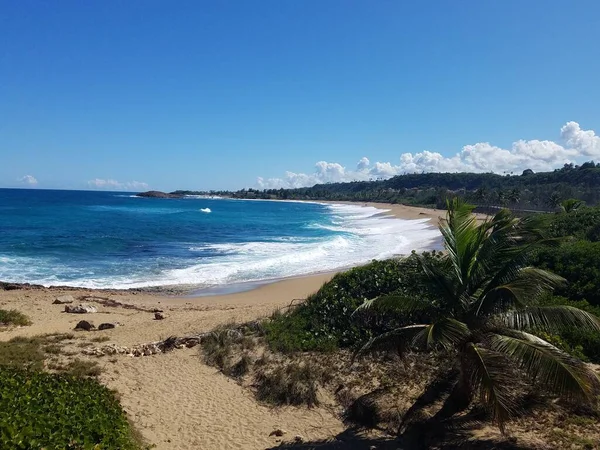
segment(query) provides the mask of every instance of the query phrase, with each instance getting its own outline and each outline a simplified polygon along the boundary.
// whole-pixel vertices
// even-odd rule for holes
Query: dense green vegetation
[[[471,203],[482,207],[495,206],[508,206],[515,210],[526,210],[530,209],[552,211],[559,209],[563,201],[573,198],[584,201],[589,205],[596,205],[600,204],[600,165],[590,161],[578,166],[569,163],[552,172],[535,172],[526,169],[522,174],[464,173],[427,173],[399,175],[385,180],[357,181],[353,182],[320,184],[310,187],[291,189],[245,189],[237,192],[223,191],[198,192],[194,191],[175,191],[176,194],[201,194],[226,196],[241,198],[359,201],[368,201],[419,205],[444,208],[447,199],[456,195],[461,196]]]
[[[61,343],[75,338],[70,333],[30,337],[17,337],[5,342],[0,342],[0,448],[8,450],[16,449],[138,449],[140,446],[114,394],[93,378],[88,377],[98,375],[99,369],[96,363],[76,359],[63,366],[56,365],[53,369],[64,373],[49,373],[43,370],[47,356],[59,354]]]
[[[126,418],[118,402],[110,391],[94,380],[67,375],[60,375],[14,368],[1,368],[0,373],[0,448],[8,450],[17,449],[136,449],[136,445],[130,433],[130,428]]]
[[[532,261],[533,265],[552,271],[569,281],[555,290],[555,297],[546,297],[543,303],[564,304],[574,306],[590,312],[600,317],[600,207],[593,208],[581,206],[573,210],[564,209],[559,213],[548,216],[551,235],[560,239],[560,245],[556,248],[540,250]],[[573,326],[556,332],[553,337],[565,345],[565,349],[588,361],[600,363],[600,333],[585,330]]]
[[[418,262],[417,254],[413,254],[409,258],[378,261],[335,275],[333,279],[295,308],[284,313],[277,314],[274,320],[265,324],[268,342],[272,348],[283,352],[316,350],[323,351],[333,350],[342,347],[351,347],[375,334],[385,331],[396,324],[412,320],[410,315],[397,313],[394,317],[381,317],[377,314],[365,314],[359,322],[352,314],[364,300],[388,293],[401,292],[407,295],[420,296],[426,295],[428,288]],[[424,258],[436,260],[436,253],[423,254]]]
[[[272,348],[285,352],[317,350],[323,351],[346,347],[354,347],[367,338],[390,330],[393,326],[413,320],[405,312],[392,318],[389,314],[381,315],[374,311],[353,315],[353,310],[365,300],[397,291],[431,300],[435,297],[419,266],[417,254],[407,258],[373,262],[337,275],[320,290],[294,309],[277,315],[277,319],[267,324],[267,338]],[[600,244],[595,233],[600,223],[600,208],[583,207],[569,213],[562,212],[545,215],[548,236],[559,239],[557,245],[539,248],[530,261],[534,266],[551,271],[566,279],[567,283],[556,288],[555,295],[547,295],[539,299],[540,304],[564,304],[582,309],[600,317]],[[552,333],[548,338],[562,343],[564,349],[592,362],[600,363],[600,332],[581,330],[577,327],[566,327]],[[421,256],[434,261],[439,261],[440,253]]]
[[[583,365],[566,354],[586,360],[600,362],[600,303],[597,298],[599,289],[600,249],[592,240],[600,215],[600,208],[563,208],[561,213],[532,216],[518,221],[506,210],[498,212],[492,221],[478,227],[459,202],[453,203],[455,211],[443,231],[447,253],[414,254],[407,258],[375,262],[337,275],[303,303],[274,317],[265,327],[267,340],[273,349],[281,351],[327,351],[342,347],[354,348],[371,338],[366,348],[411,348],[419,352],[430,349],[445,350],[458,356],[455,374],[456,390],[440,411],[440,416],[449,416],[468,405],[477,391],[485,404],[489,405],[497,422],[501,424],[512,414],[515,400],[504,381],[524,371],[534,377],[539,387],[564,395],[590,399],[597,386]],[[552,295],[553,287],[564,296]],[[557,276],[543,269],[555,271]]]
[[[557,289],[556,293],[572,300],[586,300],[593,305],[600,305],[600,242],[591,242],[584,240],[577,240],[566,242],[556,249],[541,251],[537,258],[537,265],[554,272],[568,280],[568,284]]]
[[[576,398],[593,404],[600,387],[597,377],[580,361],[561,351],[544,339],[545,334],[571,327],[600,333],[600,319],[585,311],[566,305],[541,305],[535,300],[565,281],[556,274],[527,265],[532,253],[539,247],[552,241],[544,239],[542,221],[533,216],[523,219],[515,219],[508,210],[501,210],[488,221],[478,225],[470,207],[456,198],[448,207],[448,219],[440,226],[446,251],[439,266],[424,260],[420,261],[422,269],[430,283],[438,289],[434,302],[401,295],[389,295],[366,301],[361,307],[395,311],[399,308],[423,311],[424,320],[400,327],[371,339],[360,352],[382,349],[390,345],[418,351],[443,351],[455,356],[453,387],[434,419],[446,419],[470,406],[474,398],[489,409],[493,419],[501,427],[514,415],[517,402],[514,389],[515,377],[525,373],[542,389],[570,398]],[[433,379],[432,384],[439,384],[441,380]]]

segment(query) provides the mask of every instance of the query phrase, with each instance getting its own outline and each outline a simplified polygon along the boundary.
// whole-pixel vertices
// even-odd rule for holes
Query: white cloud
[[[33,186],[38,184],[38,181],[34,176],[30,175],[26,175],[18,179],[19,182],[28,185]]]
[[[147,190],[149,186],[147,183],[136,181],[122,182],[112,179],[102,179],[96,178],[87,182],[88,186],[94,189],[107,190],[137,191]]]
[[[587,160],[600,158],[600,137],[592,130],[582,130],[579,124],[571,121],[565,124],[560,131],[560,138],[564,145],[548,140],[519,140],[513,143],[510,149],[504,149],[485,142],[464,146],[461,151],[450,157],[446,157],[439,153],[426,150],[416,153],[407,153],[401,154],[397,165],[390,162],[376,162],[372,164],[368,158],[364,157],[359,160],[355,170],[349,170],[340,164],[321,161],[316,163],[314,172],[310,174],[286,172],[284,177],[264,179],[260,176],[257,180],[257,187],[262,189],[269,188],[298,188],[323,183],[386,178],[405,173],[436,172],[492,172],[499,173],[510,172],[519,173],[527,168],[537,171],[548,171],[560,167],[566,163],[580,163]]]
[[[369,165],[370,165],[370,160],[366,157],[364,157],[360,159],[357,165],[357,169],[358,171],[362,171],[367,170]]]

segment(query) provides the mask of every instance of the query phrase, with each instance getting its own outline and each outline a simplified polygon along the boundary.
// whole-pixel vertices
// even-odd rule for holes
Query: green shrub
[[[546,341],[565,352],[583,361],[589,361],[589,359],[585,353],[582,345],[580,345],[572,339],[565,339],[563,334],[566,330],[558,334],[550,334],[546,332],[537,330],[535,333],[536,336]]]
[[[549,342],[567,352],[585,361],[596,363],[600,363],[600,333],[587,330],[583,330],[577,327],[569,327],[551,336],[547,336]],[[541,302],[544,305],[565,305],[575,307],[591,313],[600,318],[600,306],[590,305],[586,300],[574,301],[563,297],[555,296],[545,296]]]
[[[17,326],[26,326],[31,324],[30,319],[24,314],[16,310],[6,310],[0,309],[0,326],[16,325]]]
[[[3,450],[32,449],[133,449],[138,448],[132,437],[131,430],[124,413],[114,395],[106,388],[94,380],[13,368],[0,367],[0,446]]]
[[[600,333],[583,330],[574,326],[560,332],[560,337],[573,348],[578,349],[584,355],[583,359],[600,365]]]
[[[359,317],[353,316],[355,309],[366,300],[385,294],[396,293],[408,296],[426,296],[430,288],[425,282],[415,253],[407,258],[378,261],[337,274],[317,292],[307,298],[305,302],[265,323],[264,327],[269,345],[272,349],[283,352],[302,351],[329,351],[341,347],[352,347],[375,333],[380,333],[409,318],[389,314],[383,315],[371,314]],[[423,255],[428,258],[435,258],[435,252]]]
[[[557,248],[547,249],[539,252],[534,262],[535,266],[549,270],[565,278],[569,282],[566,286],[557,290],[556,294],[574,300],[587,300],[590,304],[600,306],[600,242],[592,242],[584,240],[579,240],[572,242],[566,242]]]
[[[555,237],[574,237],[578,239],[583,239],[588,238],[590,234],[593,236],[595,230],[600,222],[600,207],[582,207],[575,211],[568,213],[561,213],[550,216],[550,228],[551,234]]]

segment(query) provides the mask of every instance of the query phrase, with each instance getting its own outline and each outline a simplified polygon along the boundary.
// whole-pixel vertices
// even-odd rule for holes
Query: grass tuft
[[[0,326],[8,326],[12,325],[17,326],[26,326],[31,324],[31,320],[24,314],[16,310],[6,310],[0,309]]]
[[[242,377],[247,374],[252,366],[252,358],[249,354],[244,353],[239,360],[239,361],[232,365],[230,367],[227,374],[233,377]]]
[[[40,370],[43,368],[44,354],[41,349],[40,343],[33,338],[25,338],[17,337],[5,342],[0,342],[0,367],[10,367]]]
[[[286,365],[280,365],[271,370],[265,369],[261,369],[256,372],[254,385],[255,385],[258,399],[270,403],[277,405],[305,405],[312,407],[319,404],[318,395],[318,382],[321,372],[320,368],[313,364],[309,363],[302,363],[292,362]]]
[[[101,368],[97,362],[78,359],[69,362],[66,369],[67,373],[77,377],[94,377],[99,376],[102,372]]]
[[[252,336],[244,334],[236,328],[226,327],[221,327],[216,329],[202,340],[201,351],[207,364],[217,367],[227,375],[235,373],[240,374],[234,376],[241,376],[247,372],[251,364],[251,358],[245,353],[239,361],[233,364],[232,357],[235,351],[243,351],[252,350],[256,344]]]

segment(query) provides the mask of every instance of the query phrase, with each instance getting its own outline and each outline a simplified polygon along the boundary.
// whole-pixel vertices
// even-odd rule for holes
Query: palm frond
[[[484,236],[477,224],[476,217],[472,214],[473,206],[465,203],[456,198],[451,201],[447,201],[448,207],[447,219],[440,224],[440,231],[444,240],[444,244],[447,251],[447,260],[451,262],[451,269],[457,286],[460,286],[459,291],[463,291],[470,278],[470,273],[476,260],[476,256],[477,252],[480,247],[480,243]]]
[[[419,324],[402,327],[382,334],[372,338],[354,353],[352,360],[353,361],[358,357],[370,352],[396,350],[401,352],[413,346],[413,341],[416,334],[427,327],[427,325]]]
[[[521,331],[506,331],[505,334],[492,334],[488,335],[490,350],[504,354],[517,362],[518,366],[537,382],[554,392],[566,398],[574,399],[591,400],[599,388],[599,381],[596,375],[592,372],[580,361],[566,354],[547,342],[531,334]]]
[[[495,284],[501,281],[499,277],[491,282],[486,290],[482,293],[477,310],[477,314],[485,314],[497,310],[494,303],[500,300],[504,305],[508,304],[519,307],[524,307],[533,300],[537,298],[542,294],[551,291],[565,283],[564,278],[550,272],[540,269],[532,267],[519,267],[516,262],[512,268],[508,269],[508,264],[502,275],[509,280],[501,284]]]
[[[361,305],[360,304],[352,314],[353,315],[369,309],[374,309],[379,312],[391,311],[408,313],[409,314],[416,311],[421,311],[428,308],[432,305],[420,298],[395,294],[394,294],[380,296],[369,300],[365,300]]]
[[[442,265],[433,264],[425,258],[419,256],[419,262],[422,269],[428,279],[437,290],[437,293],[443,300],[442,304],[445,310],[451,311],[461,304],[455,289],[455,283],[453,278],[449,274],[452,270],[451,265],[448,260],[442,261]]]
[[[441,346],[447,349],[451,348],[460,344],[470,335],[470,331],[467,325],[453,318],[445,318],[426,326],[415,335],[413,343],[418,347],[429,349]]]
[[[495,319],[507,327],[519,330],[523,330],[540,329],[548,331],[558,331],[570,327],[576,327],[600,332],[600,319],[592,314],[574,307],[563,305],[553,306],[529,307],[522,309],[507,312],[496,317]]]
[[[511,373],[507,370],[506,357],[503,355],[485,348],[470,343],[465,347],[463,367],[467,368],[471,387],[479,393],[479,399],[482,404],[491,410],[493,421],[498,424],[502,432],[504,432],[505,424],[510,418],[514,412],[515,406],[514,396],[511,391],[512,385]]]

